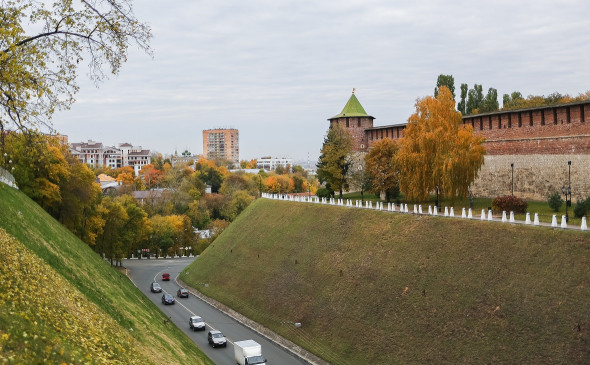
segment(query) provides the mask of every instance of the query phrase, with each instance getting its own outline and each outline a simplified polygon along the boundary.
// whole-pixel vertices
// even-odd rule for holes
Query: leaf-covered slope
[[[67,362],[84,362],[88,354],[95,362],[111,361],[116,358],[128,358],[149,363],[206,364],[212,363],[183,332],[174,326],[165,326],[163,313],[137,289],[128,279],[52,218],[35,203],[19,191],[0,183],[0,225],[12,238],[2,233],[2,250],[16,250],[17,258],[1,257],[4,261],[1,281],[8,287],[2,288],[4,295],[0,307],[0,335],[3,341],[0,350],[0,357],[20,356],[23,351],[36,353],[42,350],[35,359],[42,360],[46,354],[55,352]],[[97,317],[110,327],[110,332],[101,328],[93,329]],[[103,358],[95,356],[94,347],[104,349]],[[38,333],[39,329],[43,329],[45,338]],[[14,304],[20,309],[11,309]]]
[[[200,290],[285,336],[334,364],[377,363],[381,364],[406,363],[474,362],[479,363],[582,363],[590,361],[590,271],[590,234],[527,226],[382,212],[331,206],[259,199],[243,212],[203,254],[188,267],[182,277],[188,283],[209,283],[208,287],[194,285]],[[295,327],[294,322],[302,323],[301,327]]]

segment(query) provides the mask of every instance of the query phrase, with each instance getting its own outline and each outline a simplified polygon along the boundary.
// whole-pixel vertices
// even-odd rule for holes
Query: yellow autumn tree
[[[396,157],[400,145],[389,137],[375,143],[365,158],[366,173],[371,183],[371,191],[378,194],[384,193],[388,201],[391,196],[396,194],[396,190],[399,180],[399,169]]]
[[[473,183],[484,161],[485,149],[483,145],[484,137],[474,135],[472,127],[461,123],[462,119],[461,114],[455,110],[455,102],[450,91],[445,87],[441,87],[436,98],[429,96],[416,101],[416,112],[410,116],[404,135],[400,143],[400,149],[397,155],[397,160],[400,167],[400,188],[405,194],[408,199],[422,201],[427,200],[431,192],[439,191],[442,195],[453,200],[457,197],[465,197],[468,192],[468,187]]]

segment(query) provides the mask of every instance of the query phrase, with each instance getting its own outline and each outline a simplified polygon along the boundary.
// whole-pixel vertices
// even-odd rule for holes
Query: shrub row
[[[512,211],[516,213],[525,213],[528,206],[527,202],[520,198],[511,195],[507,195],[501,197],[499,196],[493,199],[492,204],[492,209],[495,211],[508,211],[506,212]]]

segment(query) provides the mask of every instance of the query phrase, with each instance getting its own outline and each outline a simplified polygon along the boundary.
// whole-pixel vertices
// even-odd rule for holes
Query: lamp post
[[[511,181],[511,194],[513,197],[514,193],[514,163],[509,164],[511,165],[512,174]]]
[[[440,186],[436,185],[436,195],[435,206],[436,206],[438,210],[439,208],[439,187]]]
[[[569,222],[568,209],[569,206],[571,206],[571,161],[568,161],[568,187],[562,186],[562,192],[566,199],[566,213],[565,218],[566,216],[566,222]]]

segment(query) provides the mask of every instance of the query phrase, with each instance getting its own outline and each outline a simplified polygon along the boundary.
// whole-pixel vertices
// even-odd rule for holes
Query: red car
[[[170,274],[166,272],[162,274],[162,280],[165,281],[170,281]]]

